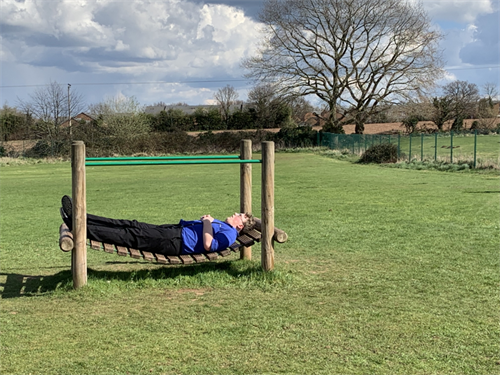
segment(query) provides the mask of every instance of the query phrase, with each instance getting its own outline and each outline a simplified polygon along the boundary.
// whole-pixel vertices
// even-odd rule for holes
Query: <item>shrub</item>
[[[367,149],[358,162],[362,163],[393,163],[397,162],[397,146],[393,144],[387,143],[383,143],[381,144],[375,145]]]
[[[278,146],[285,147],[310,147],[316,145],[317,141],[317,132],[313,130],[311,126],[302,126],[304,127],[286,128],[282,128],[279,132],[275,134],[273,139]]]
[[[32,158],[43,158],[51,156],[53,157],[58,156],[69,156],[70,152],[70,143],[61,141],[54,141],[40,140],[30,149],[26,152],[25,156]]]
[[[408,116],[403,119],[402,124],[405,128],[408,134],[414,133],[417,127],[418,123],[419,122],[424,120],[426,119],[422,116],[417,114],[413,114]]]

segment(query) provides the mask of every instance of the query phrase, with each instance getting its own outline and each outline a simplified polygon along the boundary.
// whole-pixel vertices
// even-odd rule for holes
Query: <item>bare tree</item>
[[[61,84],[55,81],[51,81],[47,86],[37,88],[34,93],[29,95],[29,100],[23,100],[19,99],[19,105],[23,112],[30,113],[35,119],[40,120],[38,123],[42,131],[49,139],[56,140],[61,138],[61,131],[60,126],[64,121],[68,120],[68,94]],[[76,114],[82,111],[84,107],[84,100],[82,95],[71,89],[70,96],[70,110],[72,114]]]
[[[248,103],[251,110],[254,114],[256,126],[258,128],[267,128],[286,127],[291,126],[291,108],[284,98],[277,95],[275,87],[270,84],[261,84],[254,87],[248,94]]]
[[[500,99],[497,97],[499,96],[498,87],[496,83],[492,82],[488,82],[483,85],[483,89],[484,97],[492,101],[496,99],[496,100]]]
[[[342,124],[350,118],[356,122],[356,133],[363,133],[365,120],[378,111],[379,105],[393,103],[410,98],[413,94],[433,86],[442,73],[442,63],[437,44],[442,36],[433,27],[429,17],[421,5],[406,0],[266,0],[260,19],[264,25],[262,41],[255,56],[244,61],[243,66],[250,70],[247,76],[261,82],[277,82],[280,92],[290,95],[315,95],[326,103],[330,113],[325,126],[326,131],[343,132]],[[337,110],[339,106],[347,109],[340,115]]]
[[[238,99],[239,95],[233,86],[227,85],[224,87],[219,89],[214,95],[214,97],[218,104],[220,108],[223,121],[227,122],[230,114],[230,109],[231,105],[235,104],[236,100]]]
[[[461,81],[457,80],[449,83],[443,87],[443,91],[450,104],[453,114],[452,118],[454,119],[452,126],[452,130],[460,130],[463,126],[463,120],[467,118],[472,118],[477,114],[479,98],[479,90],[476,84],[470,83],[466,81]]]

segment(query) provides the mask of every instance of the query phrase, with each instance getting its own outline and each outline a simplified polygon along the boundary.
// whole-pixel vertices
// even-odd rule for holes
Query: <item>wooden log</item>
[[[105,243],[103,243],[104,249],[104,251],[108,253],[113,254],[115,251],[114,245]]]
[[[261,195],[261,212],[262,216],[261,227],[262,238],[261,243],[261,263],[264,271],[269,271],[274,269],[274,249],[273,245],[274,227],[274,146],[274,142],[266,141],[268,142],[262,142],[262,172]]]
[[[231,250],[227,249],[224,250],[220,251],[219,250],[218,254],[223,257],[225,257],[231,254],[232,253]]]
[[[135,249],[130,248],[129,251],[130,249],[130,256],[135,259],[141,259],[142,257],[142,255],[140,251]]]
[[[62,251],[67,252],[71,251],[74,247],[73,236],[67,225],[64,222],[60,227],[59,234],[60,232],[59,242],[59,246]]]
[[[117,254],[121,256],[128,256],[129,254],[128,249],[126,247],[120,246],[116,246],[117,250]]]
[[[87,248],[86,244],[87,234],[86,209],[86,186],[85,163],[85,144],[81,141],[76,141],[72,143],[72,186],[73,208],[73,235],[74,247],[72,253],[72,265],[73,285],[75,289],[82,287],[87,284]]]
[[[238,235],[237,239],[242,245],[246,246],[250,246],[254,244],[254,240],[248,236],[244,234],[239,236]]]
[[[167,260],[163,254],[159,254],[155,253],[154,255],[156,258],[157,262],[163,264],[167,264],[169,263],[168,258]]]
[[[154,253],[143,251],[142,252],[142,253],[144,257],[144,259],[151,262],[155,260],[155,258],[153,254]]]
[[[218,253],[214,252],[213,252],[206,253],[206,256],[210,261],[218,259],[219,256]]]
[[[196,263],[200,263],[205,262],[208,260],[203,254],[192,254],[192,256],[194,259]]]
[[[181,260],[183,264],[190,264],[194,263],[194,259],[189,255],[180,255],[179,257]]]
[[[252,164],[248,163],[240,164],[240,212],[245,213],[252,213]],[[252,160],[252,140],[242,140],[240,146],[240,159],[245,160]],[[240,259],[244,259],[251,260],[252,256],[251,245],[242,247],[240,251]]]
[[[229,247],[232,251],[237,252],[235,251],[240,251],[240,250],[242,246],[238,243],[236,242],[234,243]]]
[[[254,240],[258,242],[260,241],[262,237],[261,233],[257,230],[256,229],[252,229],[252,230],[245,232],[246,235]]]
[[[167,256],[165,257],[169,260],[170,264],[179,264],[181,263],[181,259],[177,256]]]
[[[276,242],[280,243],[284,243],[288,240],[288,236],[286,232],[282,230],[275,227],[274,226],[274,231],[273,238]],[[262,232],[262,222],[259,218],[255,218],[255,229],[260,232]]]
[[[90,240],[90,245],[91,249],[96,250],[101,250],[102,246],[101,242],[96,241],[92,240]]]

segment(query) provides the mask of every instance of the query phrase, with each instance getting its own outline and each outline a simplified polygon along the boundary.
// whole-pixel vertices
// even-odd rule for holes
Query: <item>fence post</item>
[[[477,144],[477,129],[475,129],[474,134],[474,155],[473,168],[476,168],[476,160]]]
[[[269,271],[274,269],[274,245],[273,241],[274,229],[274,149],[274,142],[270,141],[262,142],[262,188],[261,195],[261,232],[262,236],[261,245],[261,263],[264,271]]]
[[[72,143],[72,186],[73,208],[73,235],[74,247],[72,251],[72,265],[73,285],[75,289],[82,287],[87,284],[87,251],[86,246],[87,232],[86,209],[86,186],[85,163],[85,144],[81,141],[76,141]]]
[[[398,161],[400,158],[400,133],[398,133],[398,144],[397,149],[398,157]]]
[[[240,212],[245,213],[252,213],[252,165],[249,163],[240,164]],[[252,140],[242,140],[240,146],[240,159],[245,160],[252,160]],[[240,259],[244,259],[251,260],[252,256],[252,252],[251,247],[243,247],[240,251]]]
[[[450,137],[451,135],[450,142],[451,142],[450,145],[450,163],[453,163],[453,131],[450,131]]]
[[[423,160],[423,149],[424,139],[424,135],[425,134],[421,133],[421,163]]]
[[[435,156],[435,163],[437,160],[437,137],[438,135],[436,131],[435,136],[435,153],[434,158]]]
[[[411,156],[412,140],[412,133],[410,133],[409,142],[409,162],[411,162]]]

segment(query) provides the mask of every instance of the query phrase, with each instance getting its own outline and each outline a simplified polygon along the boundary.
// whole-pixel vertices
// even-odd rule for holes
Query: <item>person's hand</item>
[[[208,222],[212,223],[214,219],[211,215],[207,214],[209,215],[204,215],[199,219],[202,221],[210,221]]]

